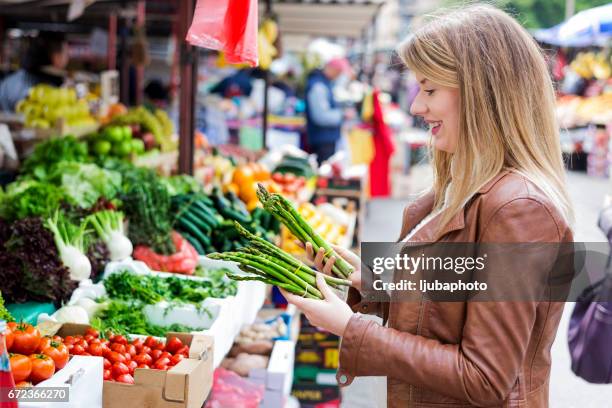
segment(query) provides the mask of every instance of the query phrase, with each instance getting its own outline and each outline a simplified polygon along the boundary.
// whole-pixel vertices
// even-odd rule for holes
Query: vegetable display
[[[353,271],[353,267],[337,254],[329,244],[306,222],[293,205],[292,203],[279,194],[270,194],[260,183],[257,194],[265,209],[271,213],[282,223],[301,241],[305,243],[310,241],[315,252],[324,247],[325,253],[325,261],[333,255],[336,259],[332,271],[335,275],[341,278],[347,278]]]
[[[247,274],[242,275],[227,273],[228,277],[235,280],[255,280],[278,286],[292,293],[315,299],[322,299],[322,295],[316,287],[316,272],[311,268],[274,245],[261,238],[254,235],[236,223],[236,227],[241,234],[249,240],[250,245],[239,252],[216,253],[208,255],[211,259],[217,259],[235,262],[240,265],[240,269]],[[327,283],[334,288],[351,285],[348,280],[333,277],[325,276]]]
[[[45,180],[52,174],[59,163],[64,162],[77,162],[84,163],[90,161],[87,144],[79,140],[72,136],[66,136],[49,139],[36,145],[34,151],[24,162],[21,167],[21,173],[28,175],[39,180]]]

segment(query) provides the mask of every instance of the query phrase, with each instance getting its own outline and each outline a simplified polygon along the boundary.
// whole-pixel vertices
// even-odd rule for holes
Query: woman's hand
[[[360,291],[361,289],[361,261],[359,257],[351,251],[340,246],[335,245],[331,245],[335,252],[351,265],[355,269],[348,278],[351,282],[351,286]],[[332,276],[332,268],[336,260],[335,256],[330,257],[324,265],[323,263],[325,252],[324,248],[319,248],[319,251],[315,254],[312,244],[308,241],[305,245],[300,242],[299,244],[304,248],[309,259],[314,263],[316,268],[321,272],[328,275]]]
[[[343,336],[345,329],[354,313],[348,305],[334,293],[332,289],[327,284],[322,274],[317,272],[316,280],[318,289],[325,298],[322,300],[310,299],[293,294],[281,289],[280,290],[289,303],[293,304],[305,314],[311,324],[339,336]]]

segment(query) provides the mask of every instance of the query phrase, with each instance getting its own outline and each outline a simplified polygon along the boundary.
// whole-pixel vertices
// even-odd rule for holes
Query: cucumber
[[[202,218],[199,217],[190,212],[187,212],[183,214],[181,218],[184,218],[191,223],[202,232],[209,234],[212,230],[211,226]]]
[[[184,218],[179,218],[178,225],[187,232],[197,238],[202,245],[205,246],[210,244],[210,238],[204,234],[194,225],[188,220]]]
[[[187,213],[190,214],[190,217],[197,219],[204,223],[209,230],[211,230],[217,227],[218,223],[216,219],[208,214],[203,212],[196,207],[191,207]]]
[[[180,235],[184,237],[195,249],[200,255],[205,255],[206,253],[204,249],[198,240],[186,231],[179,231]]]

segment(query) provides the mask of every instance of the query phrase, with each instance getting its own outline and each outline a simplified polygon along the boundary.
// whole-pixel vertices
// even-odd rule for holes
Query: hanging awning
[[[315,36],[336,37],[357,38],[361,36],[365,28],[372,22],[380,7],[387,0],[272,0],[272,11],[278,17],[279,29],[283,35],[296,36]],[[262,15],[265,8],[264,3],[261,3],[260,15]]]

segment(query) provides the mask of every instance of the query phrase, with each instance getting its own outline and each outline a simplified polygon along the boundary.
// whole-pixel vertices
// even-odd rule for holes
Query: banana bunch
[[[575,59],[571,62],[570,66],[577,74],[586,79],[596,78],[604,80],[610,78],[612,75],[612,66],[609,56],[608,58],[603,51],[598,53],[590,52],[582,52],[577,55]]]
[[[278,37],[278,25],[271,19],[266,19],[261,23],[258,33],[258,44],[259,66],[264,69],[268,69],[278,52],[275,46],[273,45]]]

